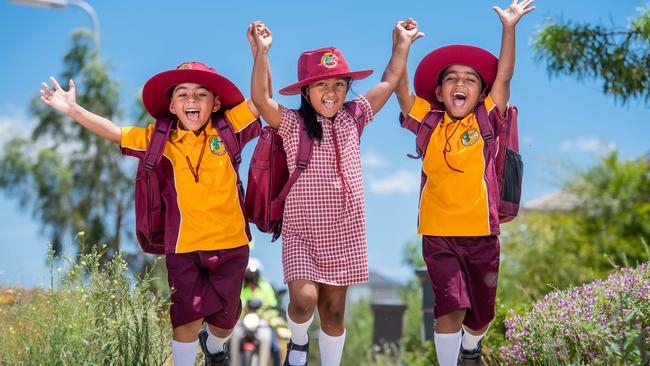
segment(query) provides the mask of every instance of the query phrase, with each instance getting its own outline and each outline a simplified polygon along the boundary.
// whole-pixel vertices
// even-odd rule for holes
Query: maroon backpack
[[[147,148],[145,152],[122,148],[123,154],[140,158],[136,176],[135,195],[136,236],[141,248],[145,253],[161,255],[165,255],[165,231],[175,231],[166,226],[166,205],[162,194],[165,181],[171,173],[160,163],[174,121],[164,117],[156,120],[154,130]],[[238,133],[234,132],[230,124],[223,115],[213,115],[213,125],[217,130],[223,142],[237,176],[237,186],[240,204],[245,217],[246,213],[243,209],[243,187],[239,175],[239,165],[241,161],[241,147],[259,134],[261,123],[257,120]],[[169,243],[167,252],[174,252],[173,243]],[[245,227],[247,238],[251,238],[248,225]]]
[[[282,220],[285,200],[291,188],[306,168],[311,158],[313,147],[313,140],[308,135],[302,118],[299,114],[299,141],[296,156],[296,169],[289,175],[286,154],[283,147],[282,137],[270,126],[264,127],[254,150],[249,169],[245,203],[249,222],[254,223],[261,232],[273,234],[272,243],[281,235]],[[359,138],[364,128],[363,112],[356,102],[347,102],[343,106],[356,122]]]
[[[485,105],[481,102],[475,110],[480,132],[488,152],[488,156],[494,159],[495,175],[487,174],[488,180],[495,177],[500,193],[500,199],[498,205],[499,222],[503,223],[513,220],[518,214],[520,203],[523,172],[523,162],[519,152],[517,118],[518,109],[510,104],[507,108],[505,120],[495,126],[490,122]],[[407,154],[410,158],[423,159],[431,136],[437,125],[444,115],[444,111],[436,110],[430,110],[417,127],[404,126],[416,133],[416,155]],[[422,172],[421,189],[426,181],[426,178]],[[400,119],[403,123],[403,118],[400,114]],[[418,131],[413,131],[414,127]],[[490,162],[486,162],[487,167]]]

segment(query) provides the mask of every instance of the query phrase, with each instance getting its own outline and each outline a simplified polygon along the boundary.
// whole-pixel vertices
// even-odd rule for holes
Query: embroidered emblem
[[[332,69],[336,67],[338,63],[338,58],[333,52],[329,51],[325,53],[324,53],[320,61],[323,66],[329,69]]]
[[[473,145],[478,141],[479,135],[478,131],[475,128],[464,133],[461,137],[461,143],[465,146],[469,146]]]
[[[209,144],[210,150],[213,154],[218,156],[223,155],[226,153],[225,146],[221,140],[216,136],[211,136],[209,140]]]
[[[180,65],[179,65],[177,69],[178,70],[188,70],[193,68],[193,67],[191,63],[184,63]]]

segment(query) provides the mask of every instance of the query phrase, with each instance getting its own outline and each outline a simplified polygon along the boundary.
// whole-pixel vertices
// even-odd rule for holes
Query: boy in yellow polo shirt
[[[165,250],[169,284],[172,291],[170,313],[173,328],[172,357],[176,366],[194,365],[199,342],[205,354],[207,365],[228,365],[228,352],[224,345],[231,334],[241,312],[240,292],[248,260],[250,233],[242,207],[238,177],[222,138],[211,121],[223,113],[241,146],[258,135],[261,128],[257,110],[249,99],[245,100],[237,87],[214,70],[199,62],[186,62],[171,70],[160,73],[149,79],[143,89],[142,97],[145,108],[155,118],[170,117],[176,120],[166,144],[161,162],[164,177],[160,188],[166,208],[165,223]],[[124,155],[142,156],[148,145],[154,131],[153,123],[147,127],[119,127],[109,120],[87,111],[76,103],[74,82],[70,79],[68,91],[63,90],[52,76],[52,88],[42,82],[41,98],[44,103],[62,112],[97,135],[121,145]],[[204,320],[208,325],[197,337]]]
[[[493,127],[504,121],[515,61],[515,26],[522,16],[533,10],[532,0],[514,0],[505,10],[495,6],[503,26],[502,42],[499,60],[488,52],[477,47],[457,45],[443,47],[428,54],[419,64],[414,79],[416,95],[411,93],[406,72],[396,90],[402,113],[400,120],[402,126],[417,134],[424,118],[430,118],[437,109],[445,114],[435,126],[424,152],[422,189],[420,199],[418,233],[423,235],[423,254],[435,294],[435,330],[434,341],[440,366],[480,365],[481,351],[480,342],[494,316],[494,311],[499,263],[499,218],[497,210],[499,199],[499,189],[494,178],[494,162],[483,140],[477,116],[483,106]]]

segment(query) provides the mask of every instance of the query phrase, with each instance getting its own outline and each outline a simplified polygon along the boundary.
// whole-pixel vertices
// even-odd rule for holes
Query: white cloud
[[[419,192],[420,186],[420,173],[415,173],[405,169],[401,169],[392,175],[379,178],[371,177],[369,183],[371,192],[378,194],[409,194]]]
[[[371,150],[366,153],[361,157],[363,167],[379,167],[386,166],[388,163],[386,159],[382,156],[375,152]]]
[[[0,115],[0,145],[2,145],[9,140],[16,137],[21,137],[25,138],[29,137],[33,128],[36,124],[36,121],[32,118],[28,117],[24,112],[14,112],[9,115]]]
[[[597,137],[587,137],[582,139],[574,140],[567,140],[563,141],[560,145],[560,150],[565,152],[570,151],[577,151],[591,153],[609,152],[617,148],[616,147],[615,143],[611,141],[604,141]]]

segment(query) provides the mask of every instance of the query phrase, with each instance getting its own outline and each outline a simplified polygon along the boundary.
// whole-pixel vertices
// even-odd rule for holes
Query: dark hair
[[[322,139],[322,128],[321,124],[317,120],[317,113],[314,109],[310,102],[306,98],[307,86],[301,87],[301,103],[299,108],[299,112],[304,121],[305,126],[307,133],[310,138],[315,139],[319,144]]]

